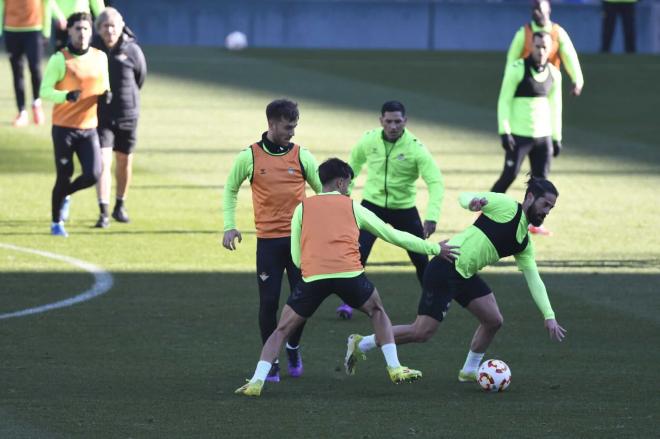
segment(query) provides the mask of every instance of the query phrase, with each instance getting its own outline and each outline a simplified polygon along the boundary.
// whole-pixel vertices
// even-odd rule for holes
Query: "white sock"
[[[399,362],[397,352],[396,346],[393,342],[382,346],[381,349],[385,358],[388,367],[393,368],[401,366]]]
[[[269,371],[270,371],[272,364],[266,361],[259,361],[256,368],[255,372],[253,376],[250,380],[251,383],[255,382],[258,380],[265,381]]]
[[[485,353],[475,353],[470,350],[468,354],[464,365],[462,369],[465,372],[476,372],[478,369],[483,358]]]
[[[374,333],[373,335],[366,336],[359,342],[358,346],[361,351],[365,353],[376,348],[377,346]]]
[[[38,98],[34,100],[33,101],[32,105],[36,107],[40,107],[42,104],[42,102],[40,98]]]
[[[294,347],[292,346],[287,342],[286,345],[286,349],[290,349],[297,350],[299,347],[299,345]]]

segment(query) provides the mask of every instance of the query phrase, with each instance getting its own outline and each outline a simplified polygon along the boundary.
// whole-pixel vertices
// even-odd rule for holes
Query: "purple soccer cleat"
[[[353,309],[348,305],[346,303],[342,303],[336,310],[336,312],[339,318],[344,320],[348,320],[352,318]]]
[[[287,347],[286,349],[288,357],[288,372],[290,377],[296,378],[300,377],[303,373],[303,364],[299,346],[298,348],[292,349]]]
[[[273,363],[269,372],[266,378],[267,383],[268,382],[279,382],[280,380],[279,370],[280,371],[279,363]]]

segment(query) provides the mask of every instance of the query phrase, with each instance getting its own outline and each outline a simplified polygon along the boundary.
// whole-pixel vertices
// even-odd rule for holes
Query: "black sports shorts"
[[[335,278],[323,279],[310,282],[306,282],[302,280],[298,283],[289,297],[287,303],[296,313],[303,317],[307,318],[311,317],[323,301],[331,294],[336,294],[347,304],[353,308],[361,308],[364,304],[371,296],[375,288],[363,272],[359,275],[351,278]]]
[[[461,306],[466,307],[474,299],[485,296],[491,293],[490,287],[476,274],[466,279],[456,271],[454,264],[439,257],[434,257],[429,263],[424,275],[422,293],[418,308],[418,315],[427,315],[437,320],[442,321],[450,305],[452,299],[457,301]]]
[[[101,146],[101,148],[107,148],[111,147],[115,151],[121,152],[125,154],[131,154],[136,146],[137,136],[137,119],[129,119],[125,120],[112,121],[111,123],[101,122],[97,129]]]

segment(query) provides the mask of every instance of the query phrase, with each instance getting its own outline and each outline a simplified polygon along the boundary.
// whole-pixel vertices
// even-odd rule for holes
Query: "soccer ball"
[[[237,51],[245,49],[248,45],[247,36],[243,33],[239,31],[235,31],[228,34],[225,39],[225,47],[229,50]]]
[[[508,388],[511,382],[511,371],[507,364],[500,360],[491,359],[482,363],[477,373],[477,379],[478,383],[484,391],[491,392],[501,392]]]

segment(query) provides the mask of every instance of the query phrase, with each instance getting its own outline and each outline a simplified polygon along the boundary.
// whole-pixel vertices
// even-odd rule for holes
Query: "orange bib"
[[[12,28],[35,28],[43,26],[43,0],[5,0],[5,27]]]
[[[301,268],[303,277],[359,271],[363,269],[360,259],[359,244],[359,230],[353,210],[353,202],[349,197],[342,195],[319,195],[308,198],[303,201],[303,212],[301,242]]]
[[[559,54],[559,25],[553,22],[550,33],[552,40],[552,47],[550,48],[548,62],[549,62],[559,69],[561,64],[561,60]],[[531,25],[529,23],[524,26],[525,32],[525,44],[520,58],[527,58],[532,52],[532,48],[533,33],[531,29]]]
[[[291,236],[291,218],[296,207],[305,197],[305,179],[299,157],[300,146],[296,145],[284,155],[272,155],[267,153],[257,143],[251,146],[253,156],[253,173],[251,183],[256,232],[258,238],[277,238]]]

